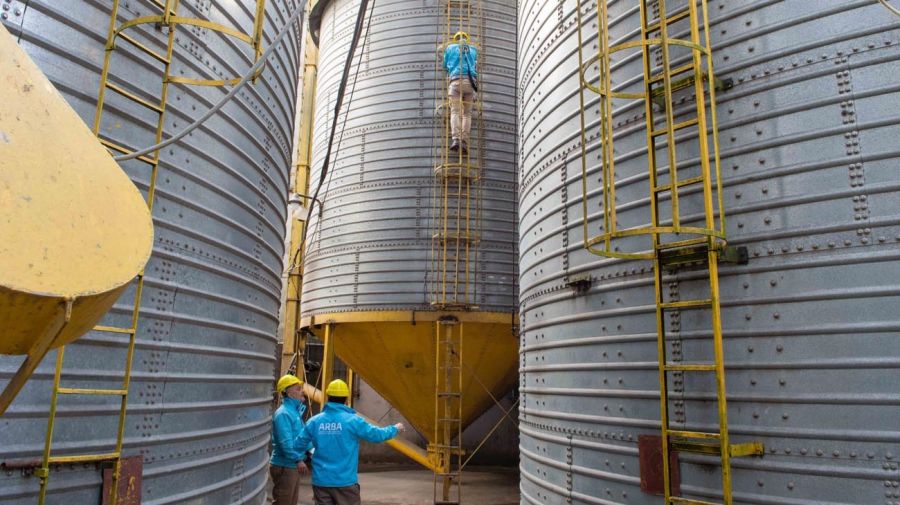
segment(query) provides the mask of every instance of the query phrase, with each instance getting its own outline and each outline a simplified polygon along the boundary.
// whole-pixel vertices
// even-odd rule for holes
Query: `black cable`
[[[338,90],[337,99],[334,109],[334,114],[325,157],[323,161],[316,189],[313,194],[308,216],[312,216],[316,205],[322,206],[318,197],[328,172],[332,148],[337,127],[337,123],[343,103],[343,97],[345,92],[353,57],[355,53],[362,31],[369,0],[362,0],[357,16],[353,35]],[[291,263],[291,270],[299,267],[297,260],[306,245],[310,226],[305,226],[303,236]],[[351,91],[350,102],[352,102],[352,92],[355,86],[359,71],[360,64],[358,64],[353,87]],[[343,137],[343,131],[350,110],[344,119],[339,142]],[[370,26],[372,16],[370,14],[369,23],[365,26]],[[321,219],[317,219],[316,225],[320,225]],[[376,0],[372,0],[372,11]]]
[[[362,45],[360,49],[352,85],[351,86],[347,103],[347,112],[344,117],[341,127],[336,147],[335,160],[331,163],[332,167],[336,166],[341,152],[340,150],[344,136],[347,122],[349,117],[356,86],[358,82],[359,73],[362,66],[362,61],[365,45],[367,41],[372,19],[374,15],[375,0],[372,0],[365,31],[362,36]],[[329,171],[327,179],[324,184],[324,189],[325,193],[321,199],[325,199],[330,188],[330,185],[334,171]],[[316,226],[311,235],[310,241],[314,240],[316,235],[320,231],[321,219],[316,221]],[[318,216],[321,218],[321,209]]]

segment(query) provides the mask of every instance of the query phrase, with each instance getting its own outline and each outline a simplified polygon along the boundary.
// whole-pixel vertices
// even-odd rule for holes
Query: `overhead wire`
[[[900,9],[891,5],[889,0],[878,0],[882,5],[895,15],[900,16]]]
[[[327,177],[329,182],[331,173],[328,169],[331,163],[330,159],[339,117],[353,60],[360,38],[365,42],[368,36],[375,5],[375,0],[371,0],[371,9],[366,23],[366,10],[368,10],[369,0],[363,0],[360,5],[351,42],[337,94],[333,115],[332,125],[329,136],[325,157],[323,161],[316,189],[312,195],[313,202],[310,206],[309,216],[313,216],[313,210],[318,203],[321,216],[322,203],[318,197]],[[354,77],[348,98],[348,110],[343,119],[337,145],[337,156],[341,155],[339,151],[349,114],[349,107],[352,101],[362,62],[362,52],[361,50]],[[308,240],[309,232],[309,227],[305,225],[300,243],[291,261],[290,269],[299,268],[298,260]],[[322,219],[317,219],[315,226],[319,228]],[[365,24],[365,34],[363,34],[363,24]]]

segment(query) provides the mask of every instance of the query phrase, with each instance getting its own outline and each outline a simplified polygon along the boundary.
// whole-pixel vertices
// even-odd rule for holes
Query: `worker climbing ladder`
[[[440,119],[435,122],[435,157],[432,202],[431,306],[439,310],[477,310],[477,258],[481,227],[481,179],[484,155],[484,132],[481,93],[475,93],[474,103],[463,103],[465,93],[450,97],[449,92],[449,75],[446,79],[435,79],[435,95],[440,101]],[[463,397],[462,382],[462,348],[464,331],[462,323],[452,316],[444,316],[434,324],[435,346],[435,442],[429,447],[436,469],[434,475],[434,504],[460,504],[461,496],[461,474],[464,453],[461,446]],[[483,25],[480,2],[476,0],[441,0],[440,5],[443,24],[443,44],[438,48],[441,55],[449,44],[464,43],[479,50],[479,60],[483,62],[483,50],[477,45],[482,39]],[[458,112],[470,108],[472,125],[469,144],[453,150],[451,140],[451,111],[454,107]],[[437,58],[436,75],[444,75],[442,58]],[[466,34],[465,38],[453,38],[459,32]]]
[[[451,100],[459,100],[458,107],[462,109],[463,93],[451,99],[448,92],[449,80],[436,79],[435,97],[441,97],[441,119],[435,122],[436,140],[432,209],[431,304],[438,309],[456,309],[467,310],[477,308],[477,255],[481,225],[481,189],[480,184],[484,153],[484,134],[481,93],[476,93],[472,109],[472,128],[469,149],[451,149],[451,125],[450,116]],[[468,45],[477,47],[482,29],[480,3],[476,0],[442,0],[443,27],[445,44],[452,44],[454,33],[463,32],[469,35]],[[439,75],[443,74],[442,63],[439,59],[436,70]],[[439,48],[442,55],[446,45]],[[483,61],[483,50],[478,56]]]
[[[119,24],[120,0],[113,0],[97,102],[92,130],[102,144],[115,154],[130,155],[136,151],[119,143],[103,131],[103,116],[107,90],[156,115],[154,136],[147,139],[150,146],[162,142],[166,115],[167,99],[170,84],[179,83],[187,85],[218,86],[237,83],[241,78],[219,79],[205,79],[171,75],[176,41],[176,29],[178,25],[191,25],[225,34],[252,45],[256,59],[261,55],[263,13],[265,0],[258,0],[253,35],[248,35],[231,28],[205,20],[178,16],[179,0],[146,0],[147,4],[161,13],[137,17]],[[58,348],[45,444],[40,466],[35,473],[40,479],[39,505],[46,503],[51,465],[73,463],[113,463],[112,476],[108,496],[103,497],[103,503],[113,505],[119,501],[119,482],[122,472],[123,443],[129,390],[145,277],[143,269],[135,278],[129,325],[124,327],[100,325],[94,327],[93,332],[125,336],[127,341],[121,387],[109,389],[63,387],[65,346]],[[73,455],[54,455],[52,442],[60,395],[114,396],[119,398],[118,417],[114,450],[104,453]],[[150,57],[159,67],[161,82],[158,98],[148,99],[129,89],[127,82],[118,85],[109,78],[113,54],[118,48],[118,42]],[[161,152],[157,149],[149,153],[135,158],[149,173],[147,178],[146,203],[152,214]],[[158,43],[166,48],[163,52],[155,49],[151,41],[142,41],[137,34],[125,33],[141,25],[167,28],[167,32]]]
[[[719,261],[733,258],[736,249],[726,247],[715,100],[716,80],[712,68],[707,1],[679,3],[680,9],[669,11],[666,0],[639,0],[640,38],[610,46],[607,2],[598,2],[596,25],[599,51],[586,59],[579,50],[583,207],[584,217],[588,215],[588,139],[600,138],[603,234],[593,237],[589,236],[587,216],[584,221],[584,245],[591,253],[612,258],[653,260],[661,421],[663,491],[666,504],[717,505],[718,497],[699,499],[676,496],[670,453],[674,451],[718,456],[721,470],[721,493],[721,504],[732,505],[731,457],[762,455],[763,444],[755,442],[732,444],[729,436],[718,268]],[[613,110],[626,100],[641,100],[644,108],[649,188],[649,224],[620,228],[616,194],[617,184],[614,151]],[[698,429],[674,428],[670,411],[673,404],[681,406],[685,400],[672,398],[670,383],[697,384],[684,378],[685,374],[710,374],[714,379],[717,430],[702,429],[707,423],[697,423]],[[707,346],[711,347],[711,360],[683,359],[687,350],[678,339],[667,336],[665,322],[668,315],[688,311],[705,311],[711,324]],[[706,294],[696,299],[682,300],[667,292],[668,276],[687,268],[703,273]],[[625,51],[624,58],[639,57],[643,67],[641,91],[614,87],[612,54]],[[599,130],[594,136],[587,133],[586,89],[599,95]],[[640,247],[624,250],[622,244],[632,247],[639,236],[649,240]],[[688,203],[696,214],[686,220],[681,213]],[[577,5],[578,27],[583,26],[581,0]],[[669,34],[689,33],[690,39],[676,39]],[[682,159],[686,153],[693,153],[690,164]],[[582,32],[578,29],[579,47],[583,47]],[[702,209],[702,217],[696,217],[697,209]]]

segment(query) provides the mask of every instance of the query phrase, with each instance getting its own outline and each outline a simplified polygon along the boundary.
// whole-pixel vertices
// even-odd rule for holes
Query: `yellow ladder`
[[[189,85],[216,86],[238,83],[240,77],[216,80],[174,76],[170,72],[174,53],[176,28],[178,24],[191,25],[224,33],[252,45],[256,58],[261,55],[262,23],[265,0],[258,0],[253,35],[247,35],[225,26],[205,20],[178,16],[179,0],[146,0],[161,10],[161,14],[138,17],[119,24],[118,19],[121,0],[113,0],[98,97],[92,130],[100,142],[111,151],[127,156],[137,152],[106,137],[101,130],[107,91],[111,91],[157,115],[157,122],[152,145],[162,142],[169,84],[176,83]],[[73,463],[94,463],[113,462],[114,466],[108,499],[108,503],[115,505],[119,499],[118,490],[122,467],[122,452],[128,395],[145,275],[143,270],[137,275],[129,327],[97,325],[92,331],[127,336],[128,342],[121,388],[112,389],[76,388],[62,386],[65,346],[58,348],[45,443],[40,466],[35,473],[40,479],[39,505],[45,505],[51,465]],[[115,447],[112,452],[75,455],[53,455],[52,446],[59,395],[115,396],[120,398]],[[152,58],[161,65],[161,86],[158,100],[148,99],[122,85],[110,81],[109,75],[112,57],[117,41],[122,41]],[[165,52],[160,52],[124,31],[140,25],[168,27]],[[150,170],[146,201],[152,214],[161,152],[157,148],[152,154],[135,157]]]
[[[435,402],[435,441],[431,446],[435,459],[434,486],[434,504],[439,505],[455,505],[461,502],[461,478],[463,450],[461,445],[462,441],[462,376],[463,324],[455,318],[448,316],[435,322],[435,345],[436,349],[435,376],[436,395]]]
[[[481,93],[476,93],[472,109],[472,144],[466,152],[461,149],[455,152],[450,150],[451,137],[449,79],[435,80],[444,86],[434,94],[442,97],[443,118],[437,126],[437,148],[432,199],[433,205],[432,212],[433,220],[431,270],[432,277],[431,305],[439,309],[477,309],[477,252],[480,239],[481,209],[481,193],[480,180],[484,154],[483,122]],[[447,44],[452,43],[452,36],[460,30],[470,35],[469,45],[476,47],[482,31],[480,4],[475,0],[443,0],[444,36]],[[479,52],[479,66],[484,55]],[[437,72],[443,72],[439,61]]]
[[[584,90],[595,92],[600,98],[600,125],[603,213],[603,234],[589,237],[587,217],[584,221],[584,247],[594,254],[613,258],[653,260],[654,268],[664,494],[666,504],[717,505],[713,502],[674,496],[669,453],[675,451],[719,456],[721,464],[723,504],[732,505],[731,457],[762,455],[763,445],[757,442],[732,444],[729,437],[718,268],[722,252],[726,250],[715,98],[716,79],[712,70],[707,1],[690,2],[676,12],[668,12],[665,0],[637,0],[640,4],[640,40],[610,45],[606,1],[598,2],[597,23],[600,44],[598,52],[586,60],[579,50],[579,79],[580,83],[583,213],[588,216],[587,135]],[[644,106],[650,193],[649,225],[620,228],[617,214],[613,119],[614,101],[641,100]],[[715,377],[717,431],[674,429],[670,417],[669,374],[682,381],[684,374],[710,373]],[[712,362],[683,362],[680,344],[666,338],[665,315],[686,310],[707,310],[711,315]],[[705,298],[682,300],[666,295],[666,274],[688,266],[706,271],[708,294]],[[618,91],[613,88],[611,55],[622,51],[639,51],[643,66],[643,91]],[[698,166],[683,167],[696,172],[679,178],[677,148],[692,143],[698,154]],[[684,223],[681,213],[683,199],[703,203],[702,223]],[[622,251],[616,244],[623,239],[632,240],[641,236],[649,239],[649,246]],[[674,94],[681,91],[693,94],[694,107],[680,106],[676,116]],[[668,35],[674,24],[678,31],[689,31],[690,39],[676,39]],[[592,67],[598,69],[597,84],[586,74]],[[655,65],[651,62],[653,50],[659,50],[661,58]],[[578,26],[582,26],[580,0],[577,7]],[[658,149],[665,150],[663,167],[657,154]],[[689,61],[676,66],[671,63],[676,59]],[[674,344],[671,361],[667,346]],[[579,29],[579,47],[583,47]]]

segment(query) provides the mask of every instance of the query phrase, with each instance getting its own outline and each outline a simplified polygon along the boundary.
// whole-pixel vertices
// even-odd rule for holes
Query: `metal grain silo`
[[[898,275],[900,178],[897,173],[900,102],[895,76],[900,69],[900,22],[876,2],[709,1],[710,33],[717,84],[718,140],[728,245],[747,247],[748,264],[722,264],[718,274],[727,389],[728,432],[734,442],[762,442],[764,456],[732,459],[733,502],[752,504],[900,504],[898,360]],[[577,1],[519,3],[520,163],[520,309],[522,322],[520,376],[520,445],[523,504],[662,504],[665,499],[644,491],[662,462],[640,448],[639,437],[661,434],[656,291],[653,261],[599,257],[586,252],[583,239],[605,231],[599,95],[585,93],[585,138],[580,124]],[[615,101],[611,124],[616,198],[621,220],[639,226],[651,203],[644,104]],[[709,374],[686,370],[668,374],[670,424],[694,432],[717,431],[716,387]],[[661,322],[670,361],[687,363],[711,359],[709,310],[669,310]],[[695,500],[671,503],[723,503],[720,458],[678,451],[672,466],[680,471],[680,494]],[[657,23],[662,9],[668,16],[687,15],[688,2],[608,1],[609,45],[627,43],[640,36],[642,3],[647,13],[645,23]],[[610,90],[633,94],[643,81],[640,49],[612,54]],[[705,297],[705,276],[688,268],[664,275],[661,298],[677,302]],[[584,61],[601,52],[596,3],[581,2]],[[696,94],[683,89],[672,109],[676,119],[696,104]],[[678,151],[686,171],[695,170],[701,158],[697,151]],[[628,237],[613,243],[624,251],[640,249],[639,239]],[[698,222],[703,209],[686,203],[686,220]],[[657,46],[650,55],[648,66],[657,70],[664,57]],[[674,22],[671,36],[689,39],[687,27]],[[586,68],[586,78],[599,89],[597,68]],[[586,196],[582,184],[582,141],[586,152]],[[582,196],[587,197],[588,227],[583,229]],[[673,58],[673,69],[688,61],[683,52]],[[688,130],[677,135],[679,141],[700,138]]]
[[[299,45],[299,24],[276,51],[258,80],[189,136],[161,151],[153,205],[155,240],[153,253],[145,272],[124,433],[124,456],[143,457],[142,503],[264,503],[267,474],[272,385],[280,295],[286,199],[294,119]],[[230,80],[247,72],[256,57],[254,47],[246,43],[257,19],[257,2],[246,0],[229,2],[136,0],[125,2],[2,2],[2,22],[88,124],[94,120],[112,6],[118,6],[118,25],[143,17],[162,15],[162,4],[178,10],[179,22],[139,24],[122,32],[111,55],[100,133],[106,141],[131,150],[154,144],[160,99],[166,104],[162,130],[167,137],[179,131],[220,100],[227,88],[186,83],[187,79]],[[54,376],[53,350],[0,421],[0,503],[35,504]],[[108,454],[115,447],[120,398],[81,394],[60,395],[52,441],[52,456]],[[108,330],[91,332],[66,349],[60,385],[77,390],[121,388],[129,336]],[[47,503],[101,503],[101,464],[74,462],[51,465]],[[289,0],[266,1],[261,46],[266,48],[301,2]],[[128,329],[132,314],[133,284],[103,320],[103,326]],[[121,165],[146,197],[153,169],[146,163],[134,159]],[[1,357],[0,376],[5,383],[19,364],[20,358]],[[165,61],[170,61],[168,98],[160,97]],[[183,22],[189,17],[233,28],[226,34],[212,25]],[[171,58],[164,57],[171,27],[175,25]]]
[[[465,325],[463,405],[463,425],[492,404],[488,391],[495,395],[506,391],[515,383],[515,339],[511,331],[514,322],[516,284],[515,237],[515,10],[513,1],[464,1],[453,5],[473,5],[484,25],[472,28],[473,42],[479,49],[483,110],[472,133],[481,139],[479,148],[480,222],[470,280],[475,287],[471,301],[456,307],[434,303],[433,247],[435,238],[434,189],[441,141],[442,103],[446,79],[439,57],[447,40],[446,0],[377,2],[367,13],[364,36],[351,65],[343,107],[337,121],[331,167],[321,189],[322,214],[312,213],[305,252],[302,303],[303,326],[315,328],[318,335],[333,330],[334,352],[405,415],[429,441],[435,442],[435,321],[444,317]],[[316,188],[328,142],[337,94],[360,2],[352,0],[319,1],[311,12],[311,31],[319,37],[319,61],[311,187]]]

